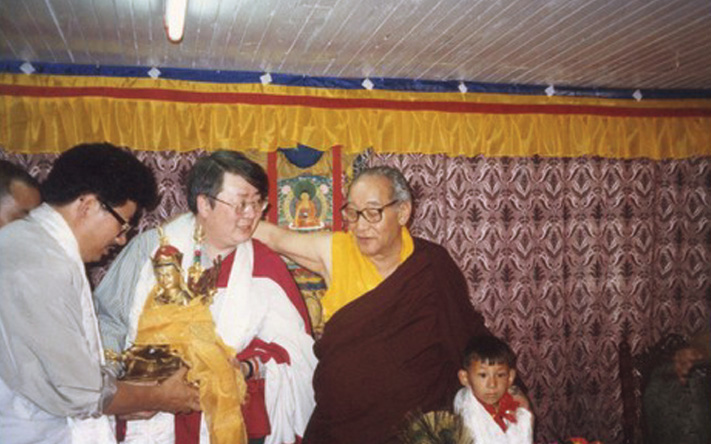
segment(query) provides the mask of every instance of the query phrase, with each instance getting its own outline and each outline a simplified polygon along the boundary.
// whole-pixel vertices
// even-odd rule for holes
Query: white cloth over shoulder
[[[527,409],[520,407],[516,410],[516,423],[511,423],[506,419],[507,427],[506,432],[495,422],[485,408],[474,396],[470,388],[464,387],[455,395],[454,411],[462,417],[465,426],[473,438],[475,444],[531,444],[533,440],[533,415]]]
[[[108,419],[100,413],[106,397],[113,395],[114,381],[104,368],[103,355],[90,289],[76,239],[66,221],[50,205],[44,204],[31,212],[27,218],[7,225],[0,232],[0,433],[2,442],[8,444],[38,442],[63,443],[116,443]]]
[[[218,333],[224,342],[239,352],[255,338],[275,343],[286,349],[290,356],[291,364],[278,364],[273,361],[266,362],[266,382],[265,399],[272,432],[266,439],[267,444],[294,443],[296,435],[302,436],[314,405],[314,399],[311,381],[316,364],[312,349],[314,340],[306,332],[302,318],[281,287],[272,279],[253,276],[254,252],[251,240],[238,245],[227,287],[218,291],[211,309]],[[153,230],[135,239],[118,257],[96,291],[104,342],[119,350],[131,345],[146,298],[155,283],[155,279],[150,259],[159,245],[157,233]],[[130,421],[127,428],[127,443],[174,443],[173,415],[160,414],[148,421]],[[169,242],[183,253],[183,269],[187,270],[191,264],[195,247],[192,237],[196,219],[189,213],[181,216],[166,225],[164,230]],[[201,444],[210,442],[204,422],[202,421]]]

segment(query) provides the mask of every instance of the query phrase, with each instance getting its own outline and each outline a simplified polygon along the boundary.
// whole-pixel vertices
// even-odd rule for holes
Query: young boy
[[[515,365],[515,356],[511,349],[502,341],[492,336],[479,336],[471,339],[465,350],[462,369],[457,373],[463,388],[457,393],[454,403],[454,411],[461,416],[465,426],[471,435],[475,443],[496,444],[530,444],[533,440],[533,414],[518,404],[508,391],[512,385],[516,376]]]

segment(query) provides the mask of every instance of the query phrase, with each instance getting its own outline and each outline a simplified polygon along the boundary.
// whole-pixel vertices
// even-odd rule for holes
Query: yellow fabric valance
[[[222,84],[160,79],[45,75],[21,75],[0,73],[0,145],[10,152],[25,153],[61,152],[79,143],[105,141],[142,150],[234,149],[268,151],[300,144],[322,149],[341,144],[344,153],[355,153],[371,147],[377,152],[501,156],[598,156],[620,158],[646,157],[656,159],[711,155],[711,100],[630,100],[529,96],[480,93],[434,93],[314,88],[256,84]]]

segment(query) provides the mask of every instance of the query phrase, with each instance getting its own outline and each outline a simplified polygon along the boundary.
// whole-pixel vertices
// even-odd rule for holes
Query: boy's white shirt
[[[491,415],[479,401],[474,396],[471,389],[464,386],[457,394],[454,401],[454,411],[461,416],[464,424],[473,439],[474,444],[531,444],[533,440],[533,413],[520,406],[515,413],[517,421],[513,424],[504,418],[507,428],[506,432],[494,421]]]

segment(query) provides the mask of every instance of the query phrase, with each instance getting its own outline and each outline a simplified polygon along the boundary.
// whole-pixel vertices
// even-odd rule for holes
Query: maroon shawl
[[[408,412],[451,409],[454,396],[459,387],[457,372],[460,367],[461,355],[468,339],[475,334],[489,334],[482,316],[474,310],[469,300],[465,278],[444,247],[416,238],[414,252],[395,272],[377,287],[336,312],[326,325],[322,338],[314,346],[319,362],[314,377],[314,386],[317,405],[305,433],[304,444],[394,443]]]

